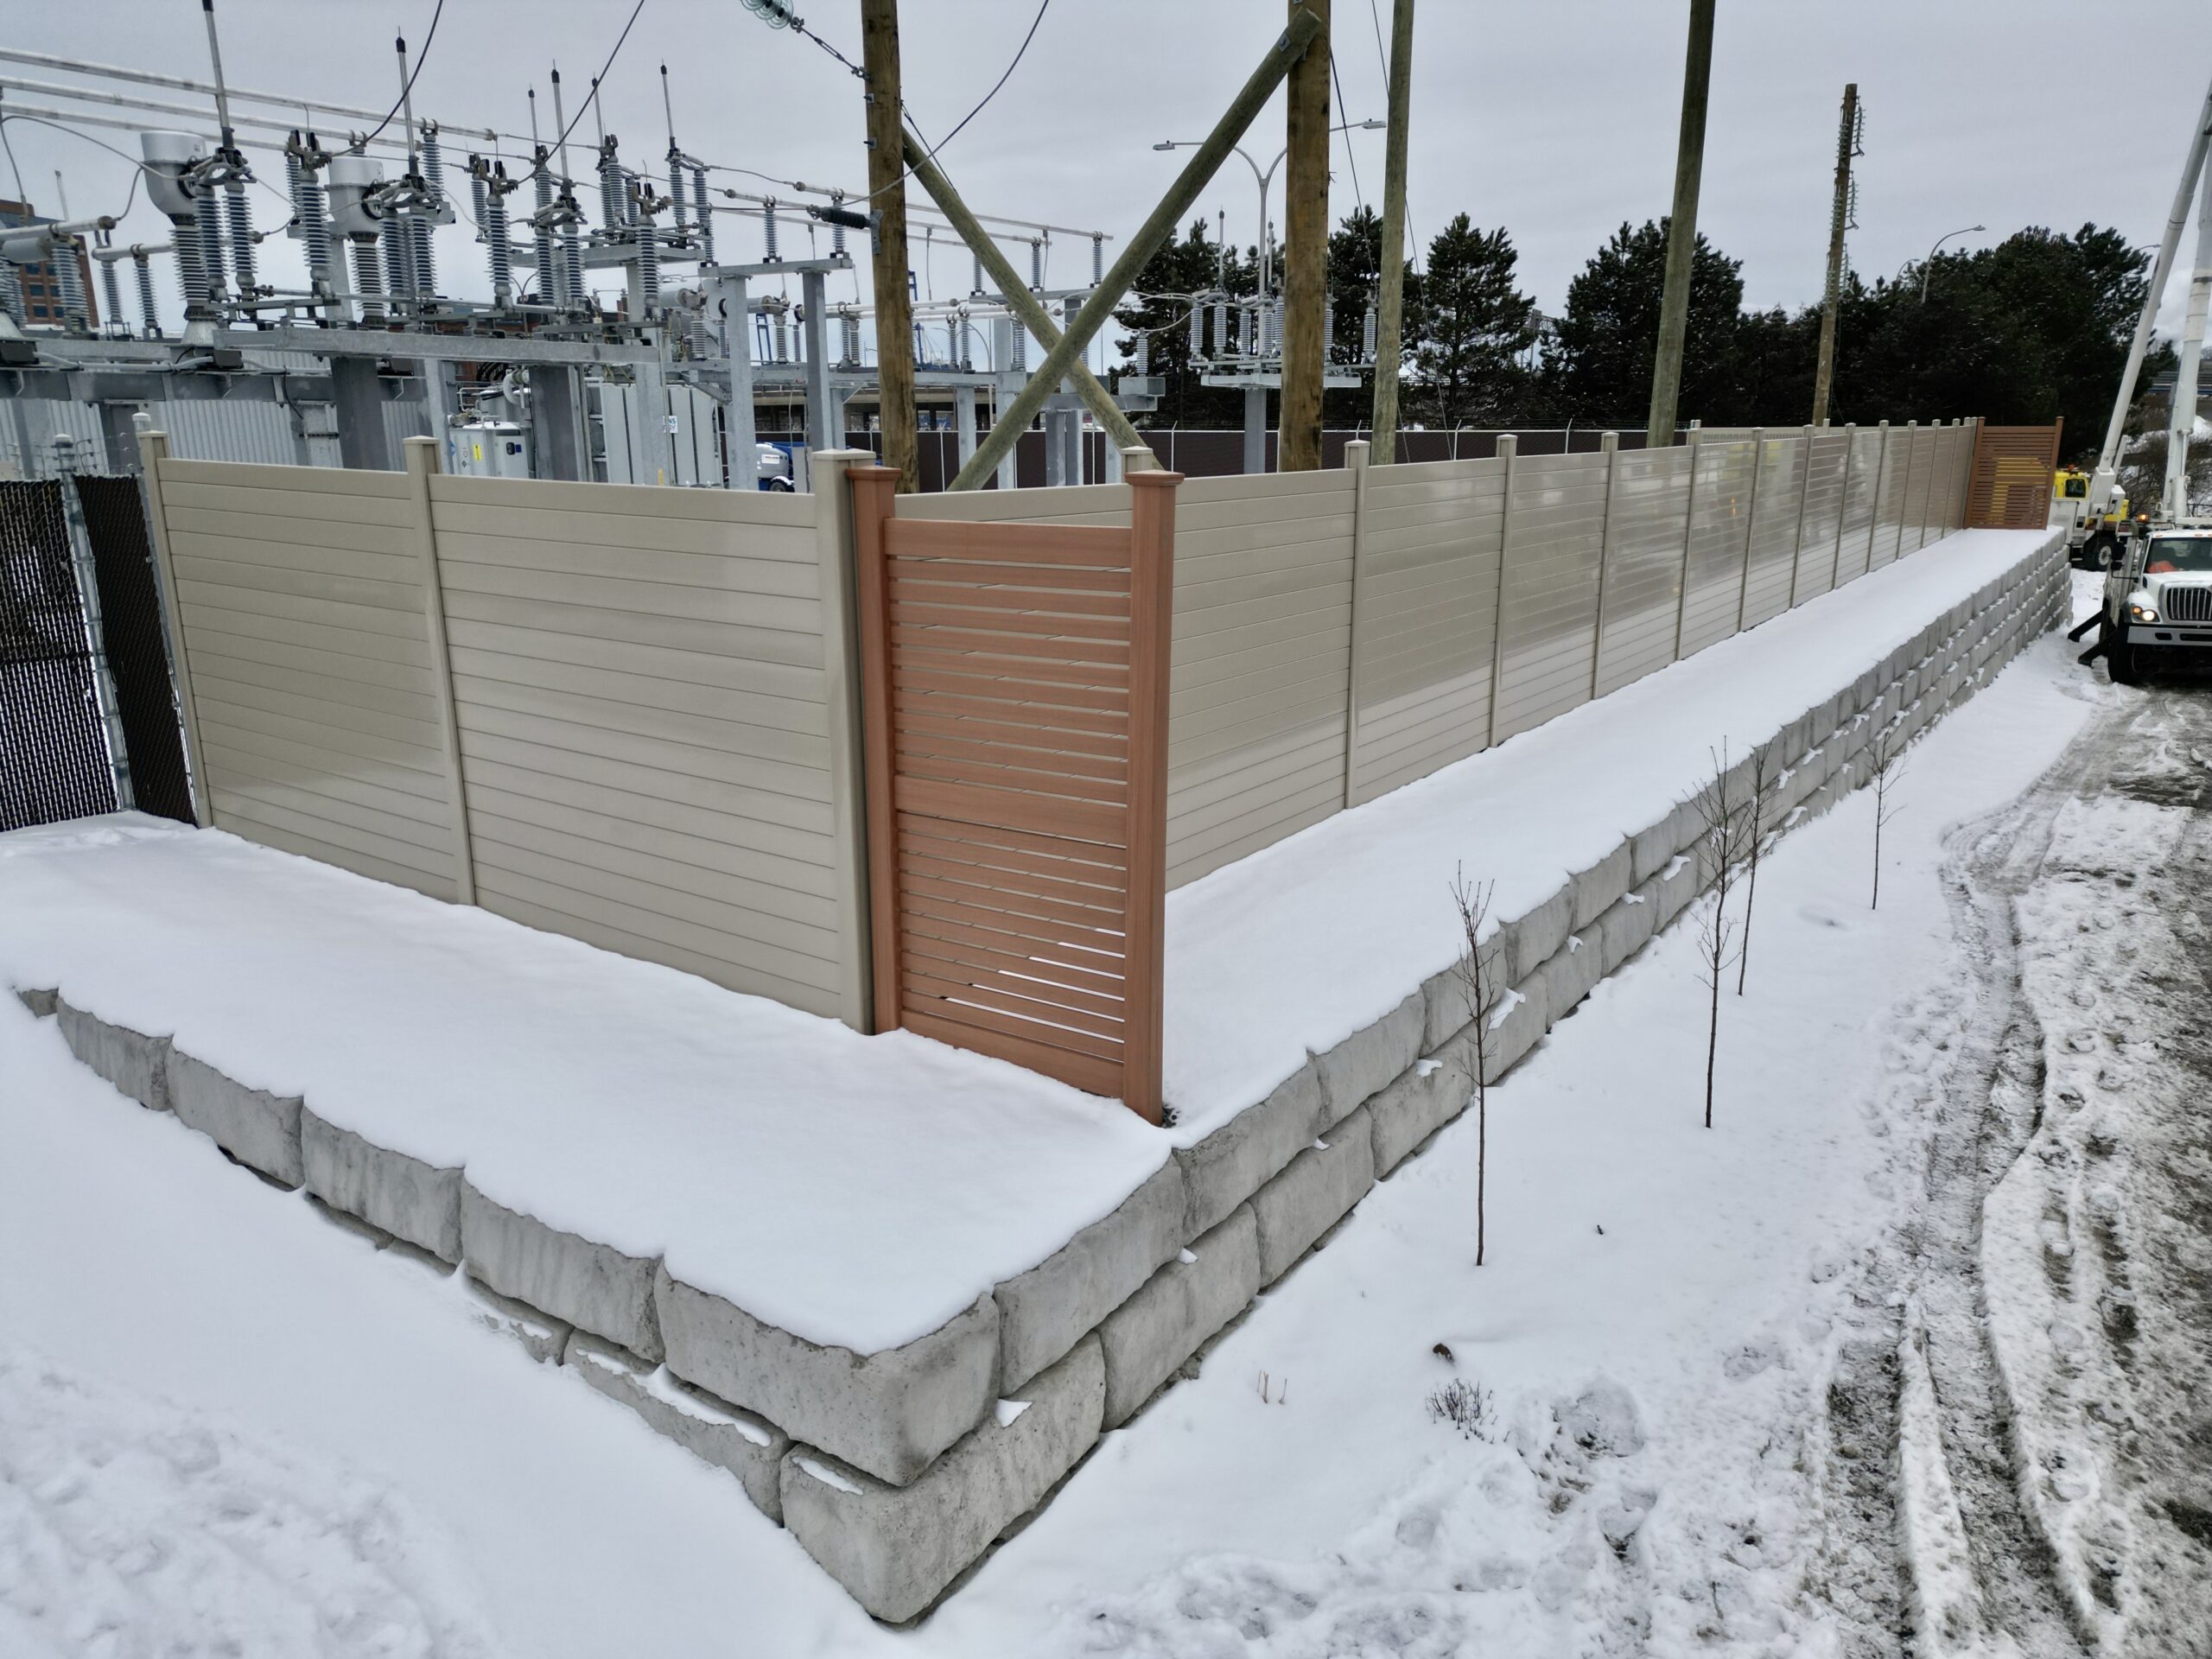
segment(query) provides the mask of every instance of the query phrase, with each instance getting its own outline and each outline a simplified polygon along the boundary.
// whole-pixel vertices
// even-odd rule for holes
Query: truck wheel
[[[2085,546],[2083,558],[2084,567],[2101,569],[2109,569],[2117,547],[2117,538],[2107,531],[2094,537]]]
[[[2141,678],[2139,649],[2121,638],[2115,629],[2107,644],[2106,656],[2111,679],[2114,683],[2130,686],[2139,684]]]

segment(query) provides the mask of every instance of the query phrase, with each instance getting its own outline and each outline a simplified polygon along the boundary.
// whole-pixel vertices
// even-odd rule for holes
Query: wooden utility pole
[[[1690,22],[1678,146],[1677,168],[1667,251],[1664,290],[1649,416],[1647,446],[1655,448],[1670,446],[1674,440],[1689,303],[1710,74],[1715,0],[1690,0]]]
[[[1287,77],[1287,148],[1285,217],[1284,335],[1279,425],[1278,471],[1318,470],[1321,463],[1322,392],[1327,344],[1325,332],[1328,177],[1331,133],[1329,0],[1289,0],[1292,21],[1302,11],[1318,17],[1322,30]]]
[[[1846,233],[1849,226],[1852,161],[1857,147],[1858,92],[1855,82],[1845,86],[1834,180],[1834,190],[1811,423],[1816,427],[1827,424],[1833,378]]]
[[[1384,200],[1381,239],[1379,294],[1373,402],[1373,453],[1381,465],[1395,462],[1402,327],[1405,222],[1409,124],[1409,89],[1414,0],[1395,0],[1389,73]]]
[[[918,489],[912,317],[909,274],[897,0],[861,0],[864,70],[867,87],[868,175],[873,251],[872,276],[875,308],[880,416],[885,463],[900,474],[899,490],[910,493]]]

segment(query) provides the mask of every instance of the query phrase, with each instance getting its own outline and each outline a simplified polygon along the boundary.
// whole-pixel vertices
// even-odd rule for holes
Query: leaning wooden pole
[[[1168,192],[1136,233],[1019,394],[1000,412],[995,425],[949,487],[956,491],[981,488],[1104,324],[1142,269],[1175,231],[1181,219],[1320,29],[1319,19],[1303,9],[1271,48]]]
[[[1322,400],[1327,342],[1325,336],[1330,130],[1329,0],[1289,0],[1291,19],[1308,12],[1320,22],[1320,31],[1287,79],[1284,334],[1278,471],[1318,470],[1321,464]]]
[[[1381,234],[1380,276],[1373,403],[1373,450],[1377,465],[1395,461],[1402,334],[1406,185],[1409,142],[1409,91],[1414,0],[1395,0],[1388,92],[1388,123],[1383,216]]]
[[[1047,351],[1058,341],[1062,332],[987,231],[911,131],[903,136],[906,166],[980,261],[1014,315]],[[1118,450],[1141,450],[1140,463],[1153,453],[1110,395],[1079,357],[1071,365],[1067,377]]]
[[[1690,0],[1690,22],[1678,144],[1677,168],[1669,226],[1662,312],[1647,427],[1647,448],[1658,448],[1673,444],[1689,308],[1709,84],[1715,0]]]
[[[861,0],[863,63],[867,88],[868,172],[873,252],[872,275],[875,309],[880,421],[886,463],[898,471],[902,492],[918,490],[918,446],[906,202],[897,0]]]

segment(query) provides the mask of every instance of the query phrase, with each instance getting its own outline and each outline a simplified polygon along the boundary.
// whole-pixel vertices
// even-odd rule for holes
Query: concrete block
[[[772,1520],[781,1521],[780,1465],[792,1442],[776,1427],[689,1385],[664,1369],[646,1365],[628,1351],[580,1332],[570,1336],[563,1356],[563,1363],[595,1389],[630,1408],[652,1427],[709,1464],[735,1475],[753,1503]]]
[[[656,1264],[556,1229],[495,1203],[464,1179],[461,1194],[461,1248],[469,1272],[480,1281],[657,1363],[665,1356],[653,1295]]]
[[[168,1065],[171,1045],[168,1036],[156,1037],[102,1020],[57,997],[55,1008],[58,1027],[71,1052],[79,1060],[126,1096],[153,1109],[168,1109]]]
[[[1319,1122],[1322,1128],[1332,1127],[1414,1062],[1424,1046],[1427,1001],[1422,989],[1411,993],[1387,1014],[1314,1057],[1320,1084],[1323,1111]]]
[[[1245,1205],[1160,1268],[1135,1294],[1109,1315],[1097,1329],[1106,1371],[1103,1427],[1114,1429],[1128,1421],[1205,1342],[1243,1309],[1257,1294],[1261,1284],[1256,1224],[1251,1206]]]
[[[331,1124],[302,1105],[299,1116],[303,1180],[309,1192],[333,1209],[358,1217],[429,1253],[450,1265],[461,1260],[461,1192],[464,1179],[459,1169],[440,1168],[376,1146],[352,1132]]]
[[[19,988],[16,992],[17,998],[35,1018],[44,1018],[56,1014],[60,1003],[59,992],[52,988]]]
[[[1631,837],[1630,885],[1639,885],[1666,865],[1698,832],[1701,823],[1693,802],[1679,802],[1660,820]]]
[[[1531,988],[1541,984],[1547,1020],[1556,1020],[1579,1004],[1602,976],[1604,951],[1601,933],[1594,927],[1570,937],[1567,944],[1518,988],[1524,996],[1535,999]],[[1677,880],[1691,880],[1688,871]]]
[[[1572,930],[1579,931],[1587,926],[1624,894],[1630,887],[1633,857],[1630,844],[1625,840],[1594,864],[1573,874],[1570,879],[1573,893]]]
[[[1371,1122],[1363,1108],[1299,1154],[1281,1173],[1254,1195],[1250,1204],[1257,1230],[1262,1285],[1271,1284],[1299,1260],[1315,1242],[1349,1211],[1374,1184],[1374,1160]]]
[[[1472,1068],[1455,1055],[1456,1064],[1441,1057],[1421,1061],[1371,1100],[1368,1107],[1375,1143],[1374,1158],[1376,1179],[1383,1178],[1433,1133],[1464,1110],[1472,1090]]]
[[[1310,1060],[1256,1105],[1250,1107],[1193,1146],[1178,1149],[1175,1155],[1185,1173],[1188,1206],[1184,1235],[1186,1239],[1211,1230],[1314,1140],[1323,1108],[1317,1064]]]
[[[288,1187],[298,1188],[303,1179],[300,1135],[301,1099],[250,1089],[188,1053],[172,1050],[168,1064],[170,1106],[182,1122],[207,1135],[238,1160]]]
[[[1024,1389],[1017,1414],[1008,1403],[906,1486],[890,1486],[806,1445],[795,1446],[782,1461],[780,1481],[784,1523],[804,1549],[874,1617],[893,1624],[915,1618],[1010,1526],[1038,1504],[1097,1440],[1103,1419],[1104,1365],[1098,1340],[1091,1336]]]
[[[474,1319],[488,1329],[518,1341],[532,1358],[541,1363],[559,1363],[574,1331],[567,1322],[499,1293],[463,1274],[460,1277]]]
[[[1567,1007],[1554,1003],[1552,977],[1548,971],[1541,970],[1517,986],[1508,1002],[1484,1017],[1484,1067],[1489,1083],[1495,1084],[1531,1051]],[[1600,949],[1594,937],[1586,940],[1584,951]],[[1464,1039],[1471,1045],[1472,1027]]]
[[[1113,1211],[1077,1233],[1044,1262],[998,1285],[993,1294],[999,1310],[997,1391],[1007,1395],[1069,1351],[1079,1338],[1133,1294],[1184,1246],[1188,1192],[1182,1166],[1172,1156]]]
[[[1655,909],[1654,935],[1667,927],[1693,903],[1700,890],[1699,860],[1685,854],[1676,862],[1673,862],[1642,890],[1650,894]]]
[[[1657,926],[1657,908],[1651,900],[1659,880],[1656,875],[1649,882],[1653,893],[1638,888],[1607,911],[1599,920],[1603,974],[1611,975],[1649,942]]]
[[[1573,925],[1575,894],[1572,880],[1564,882],[1548,898],[1515,920],[1515,950],[1510,966],[1510,982],[1518,983],[1537,970],[1562,946]]]
[[[728,1301],[673,1279],[663,1266],[654,1290],[671,1370],[685,1382],[779,1424],[791,1435],[893,1485],[906,1485],[985,1418],[996,1393],[999,1310],[988,1294],[941,1327],[899,1348],[868,1355],[814,1344],[765,1324]]]

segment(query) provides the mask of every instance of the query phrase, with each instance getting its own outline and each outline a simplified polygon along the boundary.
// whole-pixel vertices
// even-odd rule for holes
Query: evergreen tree
[[[1640,429],[1648,416],[1664,283],[1667,220],[1632,227],[1624,222],[1573,281],[1546,364],[1546,375],[1561,415],[1578,423]],[[1700,233],[1695,240],[1679,404],[1683,422],[1696,418],[1709,425],[1732,424],[1742,414],[1736,354],[1742,292],[1740,263],[1720,253]]]
[[[1408,403],[1424,420],[1438,426],[1509,424],[1522,417],[1531,378],[1523,359],[1537,339],[1539,325],[1534,301],[1514,286],[1517,254],[1505,230],[1480,231],[1461,213],[1432,239],[1416,303],[1407,306],[1407,335],[1411,341],[1414,376]]]
[[[1329,240],[1327,291],[1335,314],[1328,359],[1332,365],[1352,365],[1363,362],[1366,317],[1370,307],[1379,302],[1382,220],[1374,209],[1362,206],[1348,214]],[[1355,429],[1364,427],[1372,416],[1372,386],[1363,377],[1361,386],[1325,391],[1324,396],[1325,424],[1332,428]],[[1421,290],[1418,275],[1408,260],[1404,266],[1402,305],[1407,316],[1414,314]]]

